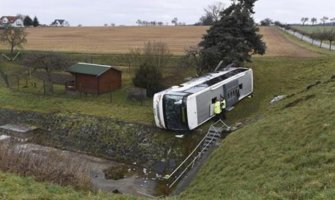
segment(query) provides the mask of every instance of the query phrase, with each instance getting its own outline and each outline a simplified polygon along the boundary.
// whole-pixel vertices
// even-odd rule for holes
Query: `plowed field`
[[[28,50],[57,51],[92,53],[128,53],[130,48],[142,47],[145,42],[150,41],[161,41],[167,43],[172,53],[177,54],[183,54],[188,47],[198,44],[201,39],[203,34],[205,34],[208,27],[204,26],[184,26],[174,27],[169,27],[83,27],[53,28],[49,27],[43,28],[31,28],[27,29],[28,33],[28,43],[23,46]],[[301,57],[313,57],[319,55],[298,45],[286,39],[281,31],[273,27],[262,27],[260,32],[264,35],[263,39],[267,44],[267,52],[265,56],[278,56]],[[1,48],[5,48],[2,44]]]

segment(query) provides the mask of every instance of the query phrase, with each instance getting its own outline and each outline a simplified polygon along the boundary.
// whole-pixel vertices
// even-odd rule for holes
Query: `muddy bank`
[[[29,135],[29,142],[45,145],[78,152],[84,152],[96,156],[120,162],[133,164],[151,169],[162,174],[172,170],[187,154],[194,147],[201,137],[200,133],[187,134],[187,137],[181,140],[174,137],[174,133],[164,131],[151,126],[140,124],[117,121],[109,118],[75,114],[52,113],[25,112],[6,109],[0,109],[0,125],[9,124],[27,124],[40,128]]]
[[[0,135],[0,170],[7,171],[23,176],[32,176],[39,181],[47,181],[65,186],[69,185],[75,188],[84,190],[101,191],[117,193],[130,194],[135,196],[152,195],[157,194],[156,189],[156,184],[155,180],[149,179],[143,174],[141,168],[130,165],[120,163],[70,151],[28,143],[23,140],[14,136]],[[111,169],[121,169],[126,172],[120,173],[114,170],[106,174],[105,171]]]

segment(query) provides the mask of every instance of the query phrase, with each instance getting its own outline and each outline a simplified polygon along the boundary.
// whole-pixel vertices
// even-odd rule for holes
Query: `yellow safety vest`
[[[224,98],[221,103],[222,107],[222,110],[226,108],[226,100]]]
[[[220,101],[216,101],[214,105],[214,114],[219,114],[223,111],[221,109],[221,105]]]

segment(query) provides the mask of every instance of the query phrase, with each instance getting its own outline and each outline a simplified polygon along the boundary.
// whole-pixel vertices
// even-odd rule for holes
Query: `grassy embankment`
[[[213,199],[332,199],[335,194],[335,168],[334,152],[335,138],[334,134],[335,126],[335,109],[333,105],[335,95],[335,80],[330,81],[331,76],[335,74],[335,56],[325,50],[321,50],[301,42],[287,35],[285,36],[302,47],[312,49],[323,54],[321,58],[309,59],[295,59],[277,58],[261,60],[268,65],[255,70],[256,74],[263,70],[268,72],[267,77],[258,77],[258,86],[264,90],[255,90],[255,99],[259,91],[269,94],[285,94],[290,96],[277,104],[271,106],[268,102],[271,98],[260,100],[257,106],[261,111],[252,119],[254,123],[248,125],[229,136],[213,154],[201,170],[189,188],[181,195],[181,199],[203,199],[209,196]],[[306,86],[319,80],[323,82],[307,90]],[[240,105],[239,109],[243,109]]]
[[[70,187],[63,187],[53,184],[48,183],[36,182],[33,178],[25,177],[20,177],[11,174],[0,172],[0,200],[25,200],[29,199],[33,200],[42,199],[54,200],[58,199],[67,200],[75,200],[88,199],[86,200],[117,199],[121,200],[136,199],[133,197],[122,195],[109,194],[100,192],[96,193],[89,192],[83,191],[77,191]]]
[[[269,105],[268,101],[271,100],[273,94],[294,94],[305,89],[306,85],[317,80],[326,81],[334,71],[335,59],[325,58],[309,59],[265,58],[255,60],[255,74],[259,82],[253,99],[249,99],[238,106],[231,116],[236,119],[242,116],[247,112],[254,112],[253,117],[248,119],[255,122],[232,134],[222,144],[213,154],[209,160],[204,166],[192,184],[180,198],[185,199],[203,199],[209,197],[213,199],[272,199],[281,198],[292,199],[301,198],[305,199],[317,197],[331,198],[335,193],[334,150],[335,138],[333,134],[335,127],[335,122],[334,118],[335,110],[332,105],[334,98],[335,82],[321,84],[309,90],[291,97],[273,106]],[[84,198],[108,199],[104,193],[90,196],[85,192],[81,193],[68,188],[62,188],[55,186],[59,190],[49,191],[47,186],[40,183],[31,182],[28,189],[22,184],[7,183],[12,179],[18,179],[23,182],[27,179],[5,175],[5,181],[6,185],[1,187],[9,196],[24,195],[27,190],[34,195],[47,196],[56,195],[54,199],[59,195],[66,199],[79,199]]]
[[[248,125],[227,137],[218,149],[214,151],[209,160],[203,167],[189,188],[178,198],[185,199],[316,199],[332,199],[335,194],[335,166],[334,153],[335,138],[334,134],[335,126],[335,110],[333,106],[335,89],[335,81],[326,82],[335,72],[335,59],[334,55],[325,50],[320,50],[286,35],[291,40],[301,46],[322,53],[321,57],[315,58],[289,58],[285,57],[269,58],[255,58],[252,65],[255,75],[255,93],[254,98],[245,100],[238,105],[234,111],[227,115],[231,122],[246,118]],[[67,188],[60,188],[53,193],[46,190],[47,185],[30,181],[31,194],[47,196],[61,195],[65,199],[76,199],[87,198],[106,199],[106,194],[89,195],[84,192],[76,192]],[[6,179],[19,179],[26,182],[28,178],[20,178],[6,174],[0,190],[17,199],[15,194],[28,194],[21,191],[26,189],[25,185],[14,184]],[[290,97],[274,105],[268,104],[273,96],[280,94],[290,95]],[[307,91],[306,86],[319,80],[323,82]]]
[[[316,26],[304,25],[306,26],[299,25],[301,26],[297,25],[296,26],[292,26],[295,28],[302,31],[311,33],[316,32],[318,32],[322,30],[331,30],[335,29],[335,26],[331,26],[329,25],[325,26],[321,25]]]

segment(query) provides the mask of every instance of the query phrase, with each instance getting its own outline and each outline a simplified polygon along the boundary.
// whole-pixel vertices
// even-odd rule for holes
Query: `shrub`
[[[12,172],[24,176],[34,176],[37,180],[42,181],[49,181],[57,184],[64,185],[69,185],[73,186],[77,188],[86,189],[93,189],[90,180],[88,169],[86,163],[82,163],[79,159],[74,158],[64,157],[51,151],[44,153],[34,149],[29,149],[26,144],[17,144],[13,142],[3,143],[5,142],[0,142],[0,170],[7,172]]]
[[[136,74],[133,80],[133,84],[137,87],[144,88],[147,90],[147,95],[148,97],[152,97],[156,92],[158,92],[163,89],[162,82],[161,84],[162,76],[162,75],[160,71],[157,67],[144,63],[146,64],[142,64],[136,72]]]

